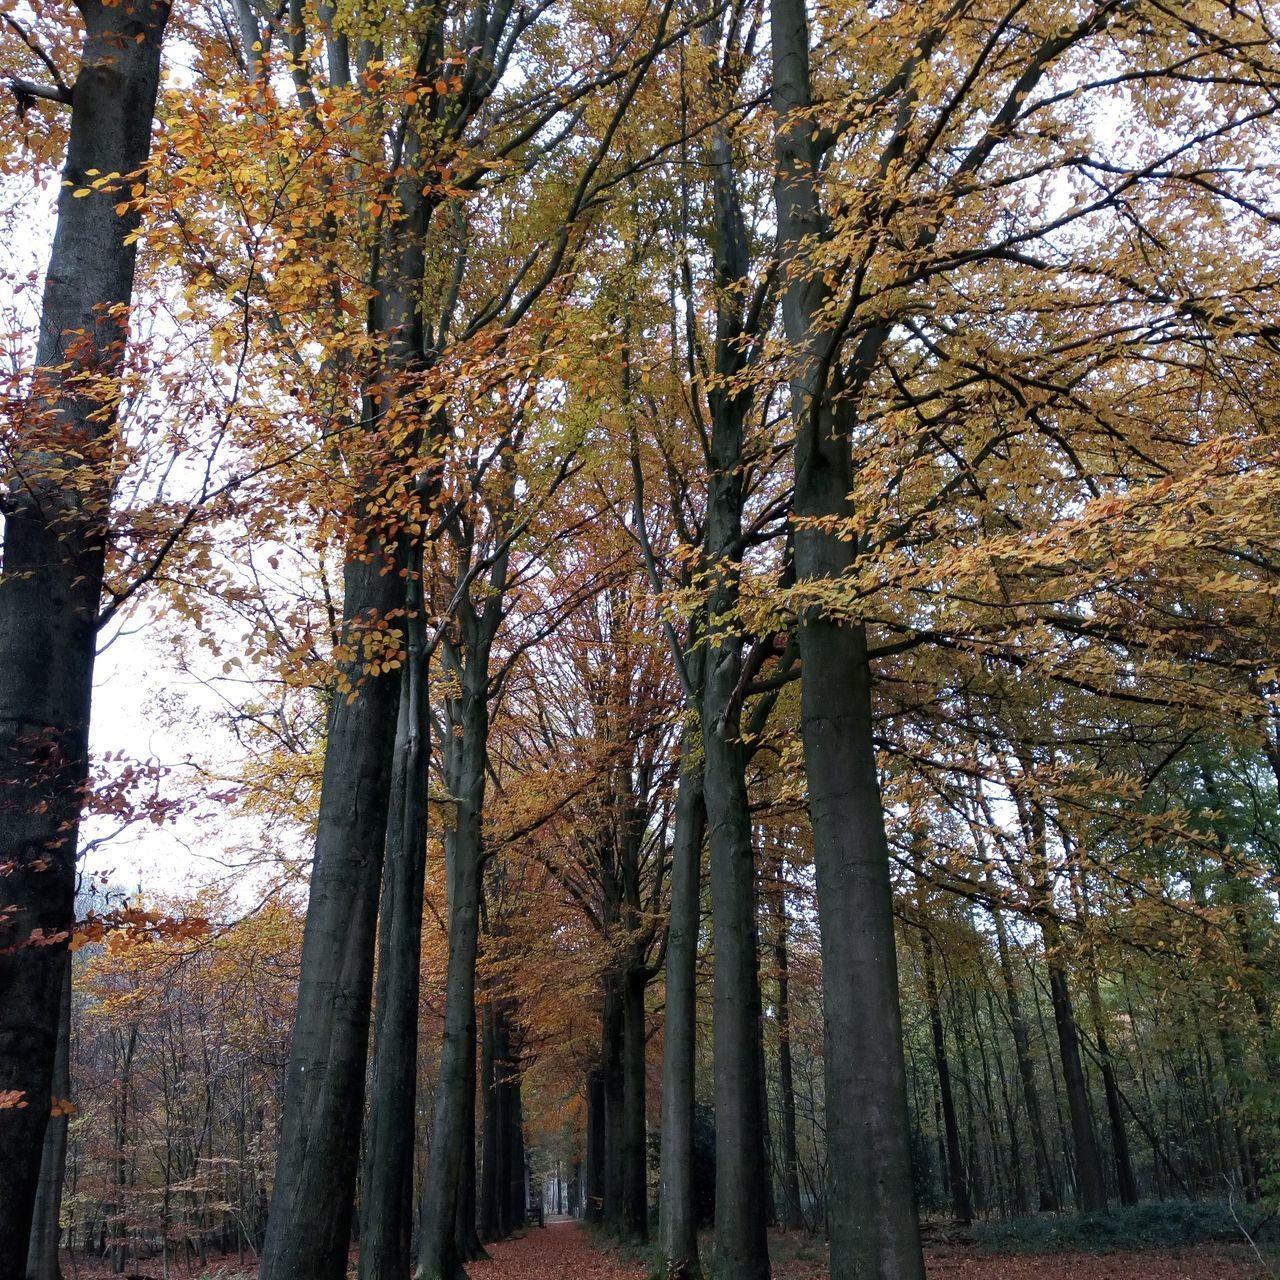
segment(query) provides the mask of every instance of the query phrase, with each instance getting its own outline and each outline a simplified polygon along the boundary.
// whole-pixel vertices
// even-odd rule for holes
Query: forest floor
[[[931,1245],[926,1250],[928,1280],[1275,1280],[1280,1274],[1273,1259],[1261,1260],[1245,1245],[1192,1245],[1169,1249],[1121,1250],[1102,1254],[1068,1251],[1030,1257],[987,1254],[972,1243],[949,1242]],[[647,1280],[648,1267],[641,1255],[618,1248],[602,1248],[578,1222],[550,1220],[545,1228],[530,1227],[525,1235],[489,1246],[491,1260],[467,1265],[471,1280]],[[825,1249],[808,1235],[779,1235],[771,1240],[774,1280],[822,1280],[827,1273]],[[255,1280],[257,1267],[244,1269],[229,1259],[189,1271],[180,1264],[170,1264],[170,1280]],[[64,1266],[65,1280],[121,1280],[102,1262],[79,1259],[75,1272]],[[126,1269],[126,1275],[162,1280],[159,1262],[132,1262]],[[350,1276],[355,1276],[354,1253]]]

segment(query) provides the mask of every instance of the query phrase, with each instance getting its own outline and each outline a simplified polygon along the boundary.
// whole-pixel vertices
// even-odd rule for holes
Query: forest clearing
[[[0,0],[0,1280],[229,1274],[289,1280],[466,1280],[592,1274],[691,1280],[1274,1276],[1280,1207],[1280,10],[1261,0]]]

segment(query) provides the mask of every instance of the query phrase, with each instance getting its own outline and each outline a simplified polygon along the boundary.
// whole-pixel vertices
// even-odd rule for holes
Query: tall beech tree
[[[823,949],[832,1258],[834,1279],[874,1274],[889,1280],[923,1280],[923,1264],[913,1202],[889,866],[872,733],[871,683],[866,632],[861,622],[825,616],[820,604],[809,604],[797,619],[803,689],[801,713]],[[821,153],[813,137],[809,28],[803,0],[772,0],[773,104],[778,117],[776,195],[779,239],[788,272],[781,303],[787,337],[797,353],[792,389],[796,433],[794,490],[796,578],[800,586],[840,576],[853,564],[853,547],[821,522],[847,515],[853,479],[848,417],[854,410],[843,380],[858,375],[840,365],[842,335],[822,323],[829,301],[825,278],[811,271],[801,257],[821,239],[823,220],[818,184]]]
[[[73,927],[77,835],[88,766],[88,728],[112,483],[112,439],[134,282],[139,209],[128,192],[148,160],[168,5],[162,1],[113,5],[83,0],[84,39],[73,83],[9,82],[24,112],[36,97],[70,109],[63,182],[41,309],[35,369],[26,404],[5,444],[3,459],[4,564],[0,568],[0,905],[0,1126],[9,1156],[0,1172],[0,1273],[18,1275],[24,1269],[53,1077],[67,944]]]

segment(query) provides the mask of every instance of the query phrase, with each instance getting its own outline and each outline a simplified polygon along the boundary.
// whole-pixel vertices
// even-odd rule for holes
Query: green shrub
[[[986,1252],[1001,1254],[1034,1254],[1074,1251],[1105,1253],[1121,1250],[1166,1247],[1212,1242],[1244,1242],[1242,1227],[1254,1236],[1261,1222],[1263,1237],[1276,1235],[1276,1220],[1251,1207],[1237,1206],[1234,1217],[1227,1202],[1171,1200],[1145,1203],[1104,1214],[1044,1215],[976,1225],[973,1232]]]

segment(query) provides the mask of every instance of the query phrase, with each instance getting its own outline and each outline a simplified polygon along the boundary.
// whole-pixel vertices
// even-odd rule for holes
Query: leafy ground
[[[1245,1245],[1209,1244],[1098,1253],[1061,1249],[1045,1255],[992,1255],[969,1240],[940,1241],[929,1246],[927,1257],[928,1280],[1278,1280],[1273,1260],[1262,1261]],[[467,1267],[472,1280],[646,1280],[649,1270],[643,1258],[617,1249],[601,1249],[576,1221],[550,1222],[545,1229],[531,1228],[525,1236],[490,1246],[491,1260]],[[773,1243],[775,1280],[822,1280],[826,1273],[825,1250],[806,1235],[779,1236]],[[181,1264],[170,1264],[171,1280],[189,1276],[203,1280],[254,1280],[256,1270],[243,1271],[231,1263],[214,1264],[205,1270],[188,1272]],[[79,1262],[78,1280],[98,1280],[111,1274],[104,1264]],[[161,1280],[160,1262],[132,1263],[128,1273]]]

